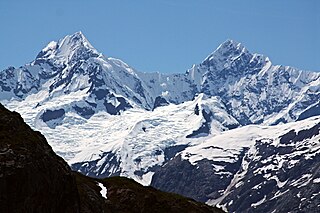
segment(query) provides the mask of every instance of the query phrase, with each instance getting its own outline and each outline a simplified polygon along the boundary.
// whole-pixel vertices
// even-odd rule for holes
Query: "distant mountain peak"
[[[217,49],[217,50],[220,49],[225,49],[237,47],[243,47],[243,45],[239,42],[236,41],[232,39],[228,39],[222,43]]]
[[[69,38],[71,39],[69,40],[72,44],[77,45],[82,45],[86,47],[93,48],[93,47],[89,42],[88,40],[81,31],[78,31],[71,35],[66,36],[64,39]]]
[[[53,59],[53,58],[58,61],[65,62],[75,61],[74,60],[75,58],[80,59],[86,59],[86,58],[99,55],[98,51],[92,46],[88,40],[81,31],[78,31],[73,34],[65,36],[64,38],[59,40],[58,42],[52,41],[37,55],[36,60],[43,60]]]
[[[214,59],[222,61],[223,60],[244,54],[250,54],[248,50],[240,43],[231,39],[228,39],[220,45],[219,46],[216,50],[206,57],[204,61],[202,62],[210,61],[214,60]]]
[[[70,36],[78,36],[82,38],[85,38],[86,39],[83,33],[81,32],[83,31],[78,31],[74,33]]]

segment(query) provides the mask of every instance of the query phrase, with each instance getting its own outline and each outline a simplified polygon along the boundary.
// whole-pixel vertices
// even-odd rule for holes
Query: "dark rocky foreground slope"
[[[108,178],[103,180],[90,178],[72,171],[64,160],[56,155],[41,134],[32,130],[23,120],[18,113],[7,110],[0,103],[0,209],[2,213],[9,212],[218,212],[223,212],[220,210],[175,194],[162,192],[150,187],[144,187],[130,179],[119,177]],[[107,199],[99,192],[102,191],[101,184],[107,188]]]
[[[30,127],[25,124],[19,114],[15,112],[7,111],[1,104],[0,109],[0,202],[0,206],[1,212],[76,212],[79,208],[79,199],[76,182],[72,172],[62,158],[58,157],[53,151],[44,138],[39,132],[32,131]]]

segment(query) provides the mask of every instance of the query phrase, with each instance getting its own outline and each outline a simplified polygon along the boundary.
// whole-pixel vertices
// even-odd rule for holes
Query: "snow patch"
[[[318,183],[316,184],[320,183],[320,178],[315,178],[317,179],[313,179],[313,183]]]
[[[266,196],[264,196],[264,198],[259,201],[255,203],[253,203],[252,202],[251,207],[255,208],[260,205],[266,201]]]
[[[102,183],[98,182],[98,185],[101,189],[100,193],[102,197],[105,197],[103,198],[107,199],[107,189]]]

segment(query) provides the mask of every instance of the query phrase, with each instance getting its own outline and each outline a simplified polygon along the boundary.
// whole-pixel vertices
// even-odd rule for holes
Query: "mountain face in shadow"
[[[56,155],[46,141],[43,135],[38,132],[33,131],[30,127],[26,125],[21,117],[18,113],[8,111],[1,104],[0,109],[0,201],[0,206],[1,212],[79,212],[79,197],[76,182],[73,174],[65,161]]]

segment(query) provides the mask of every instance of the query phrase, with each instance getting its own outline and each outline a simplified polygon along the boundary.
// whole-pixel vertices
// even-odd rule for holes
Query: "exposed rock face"
[[[197,200],[202,202],[206,202],[210,199],[215,199],[221,196],[220,192],[224,192],[233,178],[232,174],[239,170],[241,165],[240,163],[244,155],[240,156],[240,160],[232,164],[229,164],[225,162],[215,162],[205,159],[198,162],[197,165],[193,165],[187,160],[182,159],[180,155],[178,155],[172,160],[167,163],[156,171],[153,177],[151,184],[153,186],[164,191],[172,192],[180,194]],[[213,172],[213,164],[225,167],[228,173],[222,174]]]
[[[113,176],[119,176],[121,171],[119,167],[120,162],[117,159],[114,153],[108,152],[100,154],[106,160],[102,166],[98,171],[100,175],[97,175],[97,164],[99,164],[99,160],[87,162],[86,161],[85,165],[82,163],[78,163],[71,165],[72,170],[80,172],[85,175],[91,177],[101,178]],[[113,171],[112,173],[109,171]]]
[[[315,212],[319,212],[320,204],[320,149],[319,145],[320,141],[320,122],[313,125],[307,125],[302,130],[286,129],[286,133],[277,137],[264,138],[255,141],[253,146],[243,152],[235,163],[219,162],[205,158],[193,164],[183,158],[179,155],[159,168],[153,176],[151,185],[161,190],[178,193],[195,199],[201,201],[206,201],[210,204],[219,204],[225,207],[231,212]],[[213,170],[217,166],[225,169],[218,172]]]
[[[319,212],[320,206],[320,161],[319,148],[311,146],[320,143],[319,135],[320,133],[320,122],[318,124],[308,129],[302,130],[296,133],[293,129],[284,135],[280,136],[280,144],[277,146],[273,145],[271,141],[267,139],[257,141],[256,146],[255,157],[246,156],[245,160],[249,162],[245,176],[237,186],[231,187],[231,193],[222,201],[228,204],[228,210],[232,212],[249,212],[254,210],[256,212]],[[244,172],[242,168],[241,172]]]
[[[56,155],[46,141],[43,135],[38,132],[34,132],[31,128],[24,123],[22,117],[17,113],[8,111],[0,104],[0,199],[0,206],[1,212],[80,212],[78,192],[74,176],[66,162],[61,158]]]
[[[159,191],[151,187],[144,187],[132,180],[125,178],[112,178],[101,180],[87,177],[72,171],[64,160],[56,155],[46,141],[46,139],[38,132],[33,131],[30,127],[26,125],[18,113],[9,111],[0,104],[0,209],[2,213],[9,212],[50,212],[54,213],[59,212],[81,212],[86,213],[107,212],[188,212],[203,212],[220,213],[220,210],[178,195]]]
[[[153,110],[158,107],[163,106],[169,105],[169,104],[166,99],[160,96],[156,97],[153,108]]]

